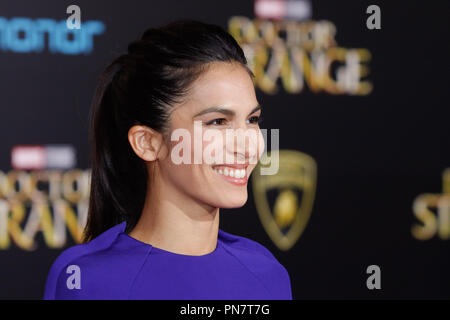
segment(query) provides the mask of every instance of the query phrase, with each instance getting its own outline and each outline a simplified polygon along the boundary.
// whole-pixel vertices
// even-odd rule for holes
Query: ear
[[[137,155],[141,158],[146,161],[153,161],[157,159],[163,140],[162,135],[158,132],[149,127],[140,125],[135,125],[129,129],[128,134],[128,139],[132,148]]]

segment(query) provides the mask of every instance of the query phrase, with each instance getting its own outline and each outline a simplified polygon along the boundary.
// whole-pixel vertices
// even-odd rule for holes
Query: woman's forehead
[[[185,105],[190,107],[195,114],[206,108],[215,107],[220,107],[232,109],[237,112],[241,109],[253,108],[257,104],[255,92],[252,80],[245,69],[241,66],[237,67],[235,66],[225,66],[211,67],[201,78],[194,82]]]

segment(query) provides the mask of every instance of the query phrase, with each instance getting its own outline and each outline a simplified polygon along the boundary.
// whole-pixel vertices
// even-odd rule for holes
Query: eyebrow
[[[231,116],[235,116],[235,112],[232,110],[226,108],[220,107],[211,107],[206,109],[205,109],[198,113],[193,117],[195,117],[208,113],[216,112]],[[258,104],[248,115],[250,115],[259,110],[262,109],[261,105]]]

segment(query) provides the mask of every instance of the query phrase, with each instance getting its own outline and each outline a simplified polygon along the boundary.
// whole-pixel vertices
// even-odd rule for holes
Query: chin
[[[245,205],[248,199],[247,194],[245,191],[245,198],[242,194],[238,195],[235,197],[224,199],[222,199],[221,203],[222,204],[218,207],[223,208],[229,209],[234,208],[239,208]]]

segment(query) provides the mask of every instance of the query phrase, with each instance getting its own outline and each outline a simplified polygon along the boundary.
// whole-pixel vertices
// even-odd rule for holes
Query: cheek
[[[194,145],[200,141],[189,140],[191,141],[186,140],[184,147],[173,151],[173,148],[177,143],[172,144],[172,149],[169,153],[169,156],[164,159],[163,168],[165,172],[165,176],[169,178],[171,182],[179,188],[191,191],[203,189],[205,178],[205,172],[204,163],[199,164],[195,163],[196,159],[194,156],[197,155],[197,160],[203,161],[198,156],[202,152],[194,152]],[[171,158],[176,158],[175,161]]]
[[[201,165],[195,164],[176,164],[172,163],[164,169],[165,171],[165,176],[168,182],[177,189],[196,198],[202,194],[206,194],[208,189],[205,183],[205,173]]]
[[[193,160],[193,155],[190,154],[189,147],[192,151],[191,141],[187,139],[188,138],[183,136],[183,138],[177,141],[171,141],[169,146],[167,146],[167,152],[165,152],[166,156],[160,161],[161,169],[163,172],[163,179],[167,178],[174,183],[178,185],[183,181],[191,179],[193,174],[192,165],[190,164]]]
[[[197,142],[199,145],[203,145],[202,151],[203,155],[203,160],[202,164],[209,166],[213,164],[222,163],[224,162],[225,145],[224,142],[224,134],[217,130],[209,130],[211,131],[206,131],[202,141],[198,140]]]

